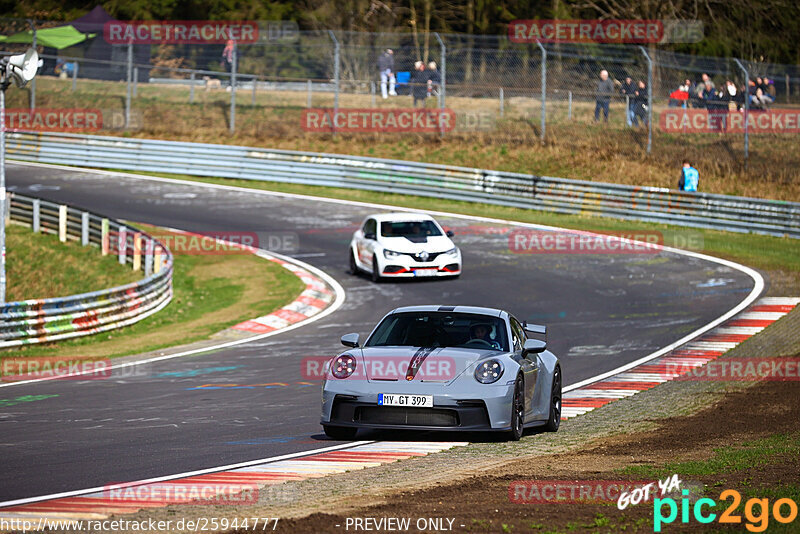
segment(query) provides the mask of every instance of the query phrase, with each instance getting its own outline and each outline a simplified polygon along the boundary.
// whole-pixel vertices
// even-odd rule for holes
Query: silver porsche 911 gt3
[[[520,439],[525,428],[540,427],[548,431],[556,431],[560,425],[562,378],[559,359],[546,349],[546,342],[531,336],[547,334],[544,326],[523,324],[505,311],[487,308],[462,306],[415,306],[395,309],[382,319],[362,345],[357,333],[344,335],[340,340],[348,349],[331,360],[324,379],[321,423],[327,436],[336,439],[353,439],[359,428],[426,430],[505,431],[513,441]]]

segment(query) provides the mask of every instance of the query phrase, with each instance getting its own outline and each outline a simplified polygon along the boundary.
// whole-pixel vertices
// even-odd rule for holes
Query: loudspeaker
[[[5,60],[7,73],[18,87],[23,87],[26,83],[34,78],[42,62],[38,57],[38,54],[34,48],[29,48],[26,53],[10,56]]]

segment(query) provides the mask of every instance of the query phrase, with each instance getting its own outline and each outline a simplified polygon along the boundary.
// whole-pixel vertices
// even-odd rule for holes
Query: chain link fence
[[[136,110],[147,116],[149,107],[164,121],[165,109],[179,117],[194,112],[182,106],[200,104],[217,116],[225,110],[226,127],[232,132],[261,124],[278,135],[303,135],[301,111],[306,108],[373,109],[377,107],[411,108],[416,105],[452,110],[457,119],[455,131],[438,131],[439,136],[478,130],[546,142],[580,135],[582,125],[605,120],[603,106],[597,106],[600,71],[607,71],[614,89],[600,98],[609,100],[608,128],[632,131],[631,143],[646,152],[673,141],[662,133],[690,133],[665,131],[663,115],[676,110],[748,114],[759,110],[787,108],[800,103],[800,67],[681,54],[650,46],[550,43],[512,43],[507,37],[426,33],[364,33],[333,31],[293,31],[269,35],[255,43],[177,44],[108,44],[99,26],[94,37],[60,50],[39,45],[44,64],[39,73],[38,84],[28,87],[28,105],[36,106],[35,92],[96,95],[98,101],[115,101],[124,111],[123,130],[137,128]],[[378,59],[389,48],[392,52],[395,95],[383,98]],[[750,131],[746,120],[742,131],[724,132],[726,149],[748,157]],[[25,20],[1,19],[0,28],[5,36],[26,29]],[[435,69],[432,83],[424,84],[414,70],[418,61]],[[4,53],[17,53],[27,45],[5,43]],[[750,107],[756,90],[762,93],[764,104]],[[45,102],[63,107],[60,99],[50,95]],[[38,29],[64,23],[37,22]],[[154,133],[167,130],[164,123]],[[682,141],[692,145],[691,136]]]

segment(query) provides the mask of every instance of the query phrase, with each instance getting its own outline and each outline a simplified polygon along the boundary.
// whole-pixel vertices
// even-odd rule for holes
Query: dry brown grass
[[[128,136],[340,153],[440,163],[587,180],[675,188],[683,158],[688,157],[701,172],[701,190],[707,192],[800,201],[800,150],[796,134],[751,134],[749,165],[744,164],[742,135],[695,134],[679,135],[654,131],[652,154],[646,154],[647,130],[624,128],[622,104],[613,104],[610,125],[592,123],[593,102],[574,102],[572,120],[568,120],[565,100],[548,101],[547,141],[543,146],[539,139],[539,101],[530,97],[514,96],[505,100],[505,114],[492,131],[456,131],[442,138],[434,134],[337,134],[305,132],[300,126],[307,95],[303,92],[259,91],[255,105],[251,105],[251,90],[241,90],[237,96],[237,132],[232,136],[228,130],[230,94],[223,90],[195,90],[195,104],[188,104],[189,90],[184,87],[141,84],[133,107],[142,113],[142,127]],[[69,81],[43,77],[38,82],[37,104],[41,107],[85,107],[122,110],[124,106],[125,83],[79,81],[79,90],[72,94]],[[496,115],[500,108],[498,99],[449,97],[447,105],[458,112],[484,112]],[[340,107],[370,108],[371,96],[342,94]],[[401,96],[384,101],[377,97],[376,107],[410,107],[410,97]],[[333,106],[332,93],[313,93],[314,107]],[[10,92],[11,108],[27,105],[23,91]],[[120,131],[103,132],[120,136]]]

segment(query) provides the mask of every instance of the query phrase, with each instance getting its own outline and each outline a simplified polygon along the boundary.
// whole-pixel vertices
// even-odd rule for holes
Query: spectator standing
[[[440,90],[441,84],[441,75],[437,68],[437,65],[435,61],[430,61],[428,64],[427,74],[428,80],[428,96],[434,95],[438,96]]]
[[[632,121],[634,126],[638,126],[638,121],[641,120],[643,125],[648,125],[648,94],[646,85],[644,81],[638,80],[637,88],[634,94],[634,115]]]
[[[629,128],[632,124],[633,114],[633,99],[636,87],[631,77],[626,77],[624,83],[622,84],[620,92],[623,97],[627,97],[626,100],[627,105],[626,112],[626,123]]]
[[[609,79],[609,74],[607,70],[602,70],[600,73],[600,80],[598,81],[595,94],[596,98],[596,105],[594,115],[595,123],[599,120],[600,111],[603,110],[604,122],[608,123],[610,99],[614,91],[614,86],[613,81]]]
[[[678,185],[679,191],[696,192],[699,184],[699,173],[697,169],[691,166],[690,162],[688,160],[684,160],[680,179]]]
[[[225,47],[222,54],[224,66],[226,72],[231,72],[232,70],[233,59],[234,47],[234,41],[229,39],[226,43]]]
[[[380,75],[382,99],[386,99],[390,96],[397,96],[395,89],[396,81],[394,71],[394,58],[392,49],[387,49],[379,56],[377,64]],[[387,83],[388,85],[388,92],[387,89]]]
[[[415,69],[410,78],[411,92],[413,99],[413,106],[416,107],[419,102],[420,107],[425,107],[425,100],[428,95],[428,82],[429,84],[428,74],[425,70],[425,64],[421,61],[417,61],[415,64]]]

